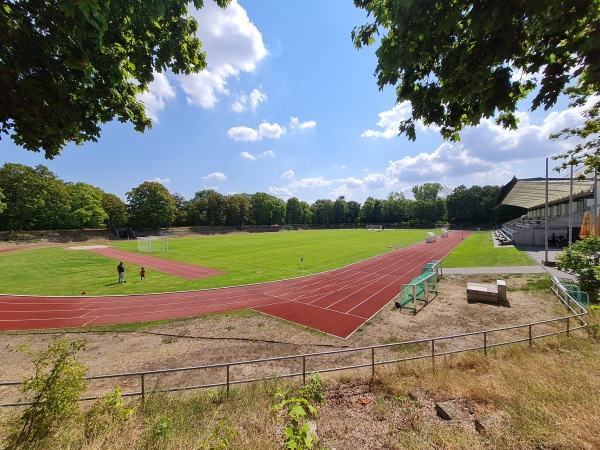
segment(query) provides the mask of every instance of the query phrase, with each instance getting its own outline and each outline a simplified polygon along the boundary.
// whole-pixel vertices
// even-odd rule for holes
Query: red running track
[[[379,311],[399,293],[401,284],[410,282],[413,277],[420,275],[422,267],[433,260],[442,259],[468,236],[468,232],[450,232],[447,238],[439,238],[433,243],[422,242],[391,251],[383,255],[328,272],[304,277],[254,285],[195,291],[124,296],[39,297],[6,295],[0,295],[0,331],[92,326],[185,317],[248,308],[321,331],[345,339]]]

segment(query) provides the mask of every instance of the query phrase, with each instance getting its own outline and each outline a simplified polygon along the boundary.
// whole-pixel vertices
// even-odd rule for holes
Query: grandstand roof
[[[513,179],[502,188],[500,195],[500,204],[519,206],[524,208],[531,209],[545,205],[546,199],[546,178],[542,177],[518,180],[515,176]],[[548,178],[548,200],[549,204],[555,203],[564,200],[568,200],[570,195],[570,178]],[[592,177],[591,179],[573,179],[573,196],[575,197],[593,193],[593,187],[594,181]]]

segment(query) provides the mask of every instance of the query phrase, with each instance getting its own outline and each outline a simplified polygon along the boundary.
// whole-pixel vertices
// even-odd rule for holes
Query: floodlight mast
[[[570,245],[572,242],[572,214],[573,192],[573,164],[571,164],[570,167],[570,194],[569,198],[568,227],[568,244]]]
[[[545,218],[544,222],[545,240],[545,250],[544,265],[549,266],[548,257],[548,222],[549,216],[548,218],[549,208],[549,192],[548,161],[548,157],[545,161],[546,165],[546,172],[545,195]]]

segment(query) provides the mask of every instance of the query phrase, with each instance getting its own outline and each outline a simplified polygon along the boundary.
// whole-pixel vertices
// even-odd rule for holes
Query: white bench
[[[470,302],[477,301],[498,303],[507,301],[506,288],[506,284],[505,280],[497,280],[496,285],[491,284],[471,283],[470,281],[467,285],[467,301]]]

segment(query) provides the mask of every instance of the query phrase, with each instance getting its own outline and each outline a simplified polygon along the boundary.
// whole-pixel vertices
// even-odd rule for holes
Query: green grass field
[[[326,271],[388,252],[390,246],[399,245],[404,246],[424,240],[426,230],[389,230],[378,232],[361,230],[330,230],[203,236],[191,238],[173,238],[169,240],[169,252],[152,254],[160,257],[199,265],[225,271],[227,274],[196,280],[188,280],[146,268],[147,280],[141,282],[138,275],[140,267],[133,264],[126,264],[126,284],[117,283],[116,264],[115,260],[81,250],[75,251],[62,248],[50,248],[6,253],[0,254],[0,293],[42,295],[79,295],[84,291],[89,295],[123,295],[213,288],[285,279]],[[476,233],[466,240],[444,261],[444,267],[527,265],[536,263],[525,253],[514,249],[493,249],[490,233]],[[133,241],[113,243],[115,248],[137,253],[137,243]],[[485,246],[485,235],[491,244]]]
[[[512,247],[506,247],[494,248],[493,241],[490,231],[484,232],[475,232],[466,240],[461,244],[443,260],[443,267],[453,268],[472,267],[490,267],[513,266],[524,266],[537,265],[537,262],[525,252]]]

